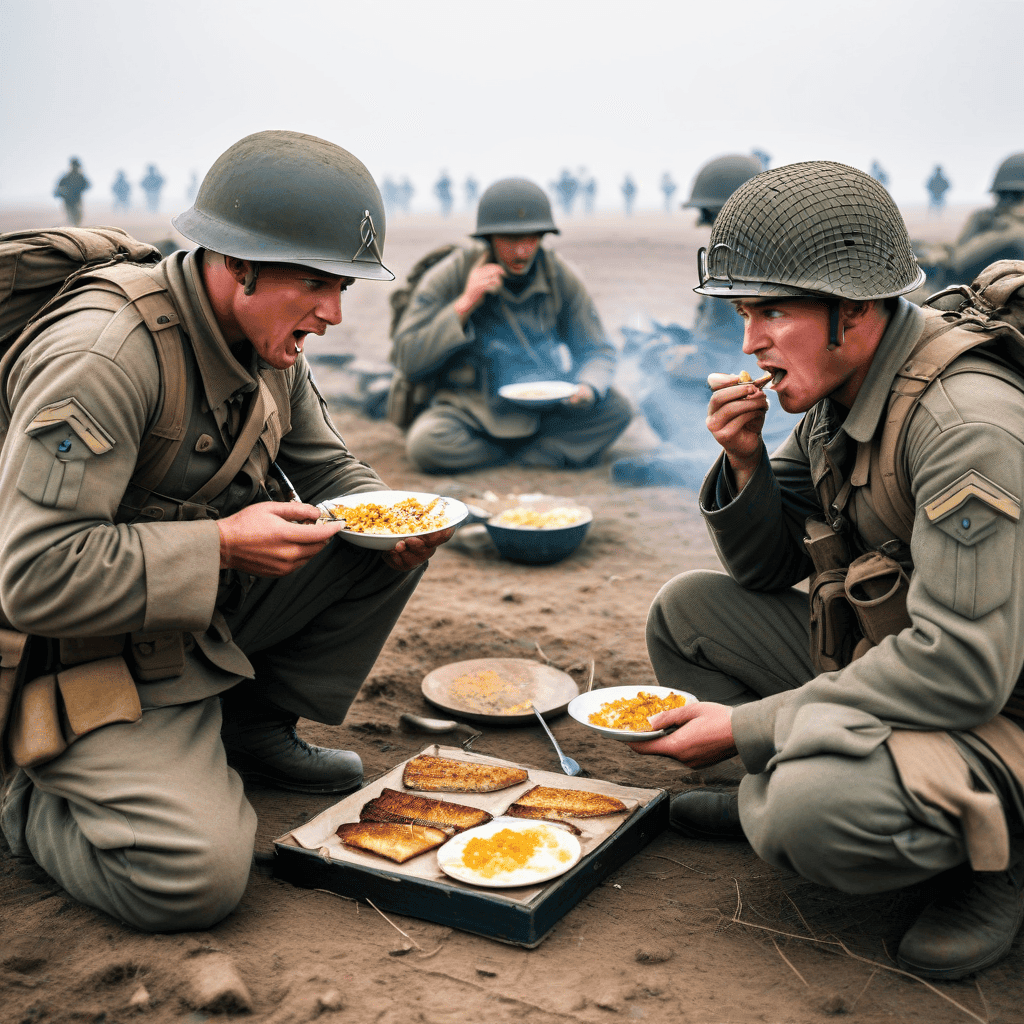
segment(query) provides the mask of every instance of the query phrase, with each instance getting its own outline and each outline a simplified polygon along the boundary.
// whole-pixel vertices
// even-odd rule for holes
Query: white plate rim
[[[439,869],[448,876],[466,884],[484,888],[526,888],[546,882],[561,876],[573,868],[582,859],[582,845],[572,833],[554,823],[536,820],[497,816],[492,821],[460,833],[442,845],[436,852]],[[512,883],[487,881],[461,876],[456,870],[449,870],[442,861],[443,852],[460,851],[470,839],[479,836],[486,837],[505,828],[524,830],[540,826],[556,830],[573,852],[569,862],[548,874],[540,875],[528,882]]]
[[[457,513],[461,511],[461,515],[447,526],[439,529],[448,529],[461,523],[469,514],[468,507],[460,500],[447,496],[433,493],[392,489],[383,489],[378,491],[357,492],[327,499],[318,503],[314,506],[326,514],[328,506],[336,506],[347,502],[351,505],[355,505],[374,502],[374,498],[383,495],[392,495],[396,496],[391,504],[395,504],[410,497],[415,498],[426,504],[439,497],[444,503],[446,509],[450,508]],[[352,537],[375,538],[382,541],[391,540],[397,541],[411,537],[422,536],[438,531],[434,529],[413,533],[394,534],[390,533],[363,533],[355,531],[343,531],[342,535],[348,538]]]
[[[623,685],[592,690],[581,694],[569,702],[566,711],[576,722],[606,737],[629,742],[637,742],[659,738],[667,734],[667,729],[639,732],[615,729],[596,725],[587,721],[581,709],[601,697],[600,704],[627,696],[634,696],[641,692],[649,692],[659,696],[666,696],[673,693],[686,697],[687,704],[699,702],[699,698],[691,693],[674,688],[657,685]]]
[[[530,381],[507,384],[498,388],[498,395],[508,401],[526,404],[541,404],[559,402],[571,396],[579,386],[571,382],[556,380],[548,381]],[[554,388],[549,396],[541,397],[520,397],[510,392],[510,389],[517,389],[542,386],[550,386],[558,384],[561,388]]]

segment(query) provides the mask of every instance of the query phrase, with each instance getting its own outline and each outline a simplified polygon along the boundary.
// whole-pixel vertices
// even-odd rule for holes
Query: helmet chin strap
[[[243,288],[245,296],[249,296],[254,293],[260,269],[259,263],[255,262],[250,262],[249,269],[246,274],[243,284]]]
[[[841,300],[833,298],[828,300],[829,322],[829,340],[827,346],[827,351],[833,351],[840,347],[841,343],[845,340],[845,325],[842,330],[842,336],[840,336],[840,306]]]

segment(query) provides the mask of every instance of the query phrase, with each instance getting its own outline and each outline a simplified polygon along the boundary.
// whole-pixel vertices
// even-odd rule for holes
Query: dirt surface
[[[333,801],[254,788],[248,793],[260,817],[256,866],[239,909],[210,931],[159,936],[142,934],[74,902],[36,869],[0,851],[0,1023],[27,1024],[69,1021],[200,1021],[244,1010],[257,1021],[417,1022],[596,1022],[620,1019],[701,1024],[808,1024],[839,1018],[863,1022],[1020,1021],[1021,948],[978,979],[929,987],[896,971],[891,957],[902,933],[932,894],[928,886],[866,898],[838,894],[766,866],[745,844],[707,845],[665,832],[570,909],[538,948],[527,950],[417,919],[379,911],[324,891],[299,889],[272,876],[274,840]],[[504,469],[430,478],[411,469],[398,430],[338,403],[335,418],[350,447],[393,487],[438,491],[486,506],[490,495],[541,493],[570,496],[592,507],[595,521],[581,549],[557,566],[526,566],[502,560],[492,550],[440,550],[342,727],[301,723],[307,740],[358,750],[370,779],[424,748],[433,738],[402,731],[397,720],[403,711],[438,717],[419,690],[425,673],[443,664],[479,657],[518,657],[550,662],[584,685],[594,664],[595,686],[654,682],[642,637],[646,610],[661,584],[682,570],[718,566],[690,490],[626,489],[610,483],[607,465],[578,473]],[[688,324],[695,297],[688,291],[702,234],[684,216],[570,221],[554,244],[580,268],[613,336],[623,324],[645,326],[645,316]],[[693,773],[671,760],[640,756],[562,716],[551,723],[562,748],[595,778],[668,790],[738,780],[736,762]],[[320,343],[322,352],[386,359],[387,287],[359,283],[346,297],[345,322]],[[385,259],[401,276],[429,247],[460,236],[467,223],[411,218],[390,226]],[[539,727],[484,727],[474,749],[548,771],[559,769],[552,747]],[[918,237],[949,238],[963,217],[916,221],[907,215]],[[56,222],[53,212],[8,211],[0,220],[3,230]],[[609,457],[650,447],[652,435],[638,420]],[[163,237],[159,224],[140,217],[125,224],[148,241]],[[318,377],[329,392],[343,384],[337,370],[319,363]],[[201,978],[220,977],[219,999],[201,996]]]

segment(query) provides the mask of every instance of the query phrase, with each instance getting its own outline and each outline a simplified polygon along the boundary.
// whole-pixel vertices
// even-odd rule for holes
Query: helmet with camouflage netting
[[[716,158],[703,165],[695,177],[689,200],[682,207],[699,208],[702,212],[701,223],[712,223],[716,214],[739,186],[762,171],[761,161],[752,155],[733,154]]]
[[[1024,152],[1011,155],[1002,162],[996,172],[990,191],[995,193],[1006,192],[1024,192]]]
[[[295,132],[274,130],[260,132],[241,139],[221,155],[203,179],[192,207],[171,221],[180,234],[215,252],[249,261],[298,264],[337,276],[389,281],[395,276],[381,263],[386,221],[380,192],[365,165],[345,149],[316,137]]]
[[[708,247],[698,254],[699,294],[736,298],[782,296],[862,300],[891,298],[914,290],[926,278],[915,258],[903,219],[886,189],[866,172],[834,162],[816,161],[789,165],[763,172],[743,183],[728,200],[714,222]]]
[[[495,182],[486,189],[479,200],[476,228],[471,237],[484,238],[495,234],[502,235],[560,233],[553,220],[550,202],[542,189],[530,180],[523,178],[507,178]]]

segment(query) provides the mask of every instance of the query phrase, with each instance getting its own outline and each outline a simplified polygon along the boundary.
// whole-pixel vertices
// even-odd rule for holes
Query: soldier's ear
[[[230,256],[224,255],[224,265],[235,281],[240,285],[244,286],[251,272],[251,265],[250,261],[245,260]]]
[[[866,316],[870,313],[876,304],[875,301],[867,301],[843,299],[840,305],[840,316],[845,327],[850,327],[862,322]]]

